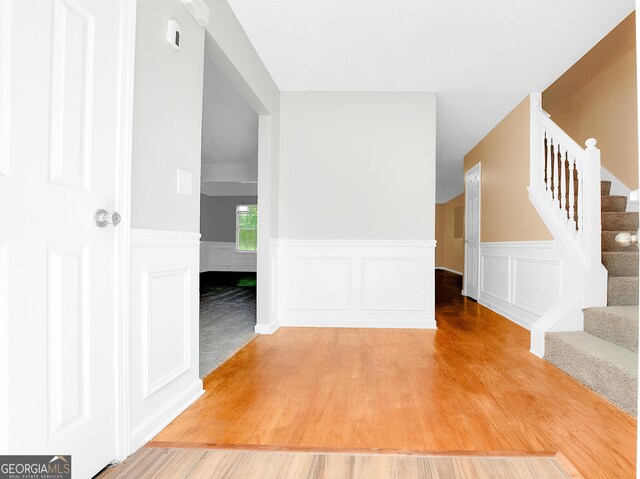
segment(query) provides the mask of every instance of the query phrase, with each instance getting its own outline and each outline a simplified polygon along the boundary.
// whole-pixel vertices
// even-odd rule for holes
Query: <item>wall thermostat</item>
[[[181,36],[181,28],[179,24],[174,20],[169,20],[167,30],[167,41],[173,48],[177,50],[180,48]]]

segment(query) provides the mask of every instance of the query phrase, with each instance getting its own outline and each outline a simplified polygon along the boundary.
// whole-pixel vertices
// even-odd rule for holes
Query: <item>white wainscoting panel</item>
[[[130,401],[131,449],[135,450],[146,442],[203,393],[202,382],[199,378],[199,278],[198,273],[199,251],[199,233],[190,233],[132,229],[131,240],[131,305],[130,328]]]
[[[486,254],[482,251],[481,256],[481,263],[480,268],[481,272],[480,281],[480,289],[483,294],[505,302],[510,302],[510,298],[511,282],[504,279],[510,277],[511,264],[511,259],[508,255]]]
[[[257,254],[248,252],[237,252],[233,242],[224,242],[202,241],[200,247],[200,272],[215,271],[257,272]]]
[[[352,257],[333,258],[329,257],[324,258],[314,257],[289,257],[287,265],[287,309],[292,310],[347,310],[351,309],[352,263]]]
[[[492,243],[484,242],[480,244],[481,265],[479,302],[527,329],[531,329],[532,324],[558,302],[562,294],[562,263],[552,241],[539,241],[535,242],[498,242]]]
[[[362,310],[389,310],[424,311],[426,306],[426,261],[424,257],[406,258],[380,257],[362,257]],[[388,280],[394,278],[393,282]]]
[[[434,303],[434,241],[347,241],[325,240],[278,240],[273,248],[277,264],[277,302],[278,324],[267,329],[272,330],[278,326],[355,327],[408,328],[435,328]]]

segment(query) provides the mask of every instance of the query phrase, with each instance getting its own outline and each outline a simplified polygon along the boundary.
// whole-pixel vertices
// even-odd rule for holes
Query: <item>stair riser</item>
[[[570,345],[554,340],[552,335],[547,335],[545,341],[545,359],[591,389],[602,395],[632,415],[637,415],[637,406],[636,402],[638,382],[637,378],[621,370],[613,368],[597,359],[584,354]]]
[[[631,252],[613,253],[602,253],[602,263],[607,270],[609,277],[629,277],[638,276],[639,272],[638,254],[637,251],[635,253]]]
[[[638,228],[639,217],[638,213],[612,213],[602,213],[602,231],[636,231]]]
[[[607,313],[587,308],[584,312],[584,331],[597,337],[633,352],[638,352],[638,326],[637,309],[633,317],[624,316]]]
[[[638,305],[638,277],[628,278],[630,277],[615,277],[611,276],[608,280],[608,298],[607,305],[612,306],[618,305],[629,306]]]
[[[625,247],[621,245],[615,241],[615,237],[620,231],[603,231],[601,237],[602,252],[637,252],[638,250],[636,246],[632,245]]]
[[[610,194],[611,186],[611,182],[609,181],[601,181],[601,196],[606,196]]]
[[[601,196],[601,212],[625,212],[626,209],[627,199],[626,197],[616,196]]]

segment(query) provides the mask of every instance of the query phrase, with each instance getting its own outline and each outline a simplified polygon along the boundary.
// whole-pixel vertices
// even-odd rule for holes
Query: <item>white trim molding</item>
[[[131,234],[130,276],[131,294],[128,355],[130,368],[129,381],[129,454],[142,445],[203,393],[202,382],[199,378],[199,233],[185,232],[132,229]]]
[[[480,259],[481,257],[479,303],[491,309],[523,327],[530,330],[533,324],[550,309],[560,301],[563,291],[562,263],[552,241],[528,241],[524,242],[480,242]]]
[[[276,287],[275,294],[277,316],[269,325],[258,325],[256,332],[272,332],[279,326],[289,326],[436,329],[434,310],[434,255],[435,241],[391,240],[296,240],[286,239],[273,242],[278,246],[271,248],[275,255]]]
[[[124,460],[131,451],[130,440],[130,362],[129,358],[130,342],[130,292],[131,214],[131,185],[133,146],[136,34],[137,10],[137,0],[123,0],[122,4],[120,28],[120,62],[121,68],[118,93],[119,110],[117,139],[119,156],[117,162],[117,175],[119,183],[119,193],[116,199],[116,209],[121,214],[122,220],[116,231],[116,250],[115,254],[117,282],[117,336],[115,356],[117,360],[116,402],[117,428],[117,439],[116,460]]]

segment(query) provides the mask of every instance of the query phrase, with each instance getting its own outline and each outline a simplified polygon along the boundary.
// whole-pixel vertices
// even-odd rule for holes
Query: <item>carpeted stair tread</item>
[[[636,399],[638,383],[637,354],[619,346],[583,331],[576,332],[555,332],[547,333],[545,337],[545,359],[588,387],[611,401],[632,415],[636,415],[637,411]]]
[[[627,251],[605,252],[602,253],[602,263],[608,271],[609,277],[625,276],[626,277],[638,276],[639,270],[639,254],[636,247],[632,246],[635,250]]]
[[[638,294],[639,280],[638,276],[629,277],[627,276],[621,276],[617,277],[611,275],[608,279],[608,299],[607,306],[638,306]]]
[[[611,306],[607,307],[597,307],[587,308],[583,310],[584,316],[584,331],[592,335],[634,352],[638,352],[638,336],[639,310],[638,306]]]
[[[611,186],[611,181],[601,181],[601,196],[606,196],[610,194]]]
[[[615,241],[615,236],[621,231],[602,231],[601,236],[601,246],[602,252],[629,252],[629,251],[633,252],[633,248],[635,248],[636,253],[638,249],[634,246],[625,247]]]
[[[627,196],[601,196],[601,212],[625,212],[627,203]]]
[[[601,212],[602,220],[602,231],[635,231],[638,229],[639,215],[637,212]]]

